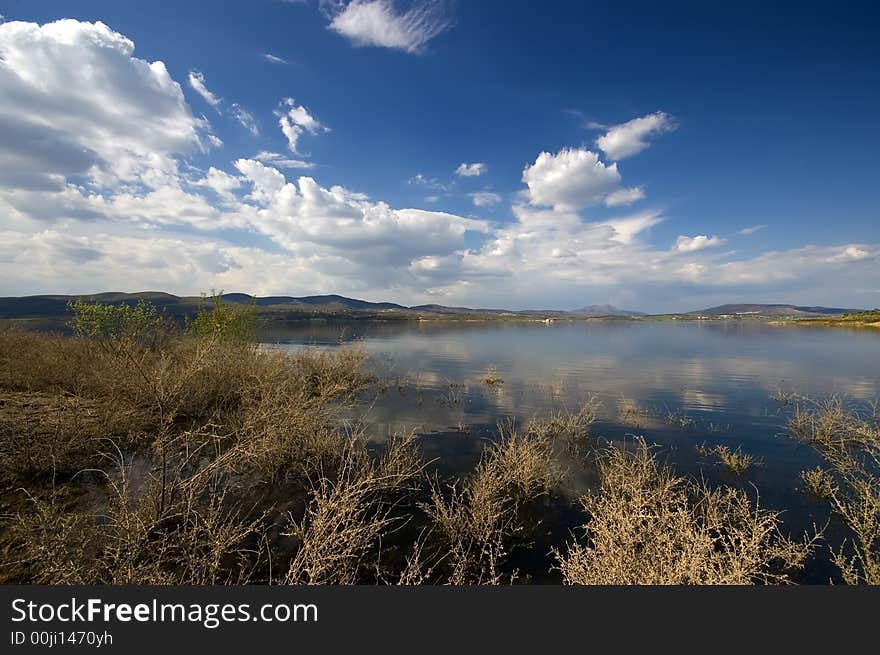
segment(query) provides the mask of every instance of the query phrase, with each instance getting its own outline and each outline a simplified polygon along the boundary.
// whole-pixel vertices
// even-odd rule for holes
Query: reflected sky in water
[[[509,417],[521,422],[564,409],[575,409],[592,395],[601,401],[600,419],[591,434],[614,441],[637,433],[662,446],[663,457],[683,473],[731,482],[716,463],[699,458],[696,444],[739,446],[763,460],[747,477],[760,491],[763,503],[787,510],[789,522],[804,527],[817,517],[799,488],[798,472],[819,463],[814,454],[785,436],[786,408],[771,397],[779,390],[814,396],[842,394],[858,405],[880,398],[880,333],[873,331],[774,326],[751,322],[663,322],[596,321],[554,324],[386,323],[365,322],[272,324],[263,329],[262,341],[287,349],[357,344],[374,355],[386,384],[358,410],[375,439],[414,429],[425,436],[425,447],[448,471],[467,469],[479,456],[481,440],[492,437],[497,421]],[[481,381],[488,370],[495,370],[504,383],[491,386]]]

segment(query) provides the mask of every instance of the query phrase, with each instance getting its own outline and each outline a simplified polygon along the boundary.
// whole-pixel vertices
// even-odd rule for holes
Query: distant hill
[[[257,297],[241,293],[229,293],[222,296],[225,302],[242,304],[252,302],[256,303],[260,316],[275,318],[298,318],[319,316],[368,318],[372,317],[391,318],[417,318],[429,315],[452,317],[464,315],[477,317],[506,316],[527,318],[538,317],[561,317],[568,316],[567,312],[551,311],[544,312],[529,310],[520,312],[498,309],[476,309],[435,305],[423,305],[411,307],[389,302],[371,302],[334,294],[297,297],[289,296]],[[21,297],[0,297],[0,318],[61,318],[68,314],[67,303],[78,298],[115,305],[122,304],[133,304],[141,300],[147,300],[174,317],[178,318],[195,313],[202,301],[202,297],[188,296],[181,297],[161,292],[148,291],[135,293],[114,292],[82,295],[45,295]]]
[[[604,305],[590,305],[579,309],[573,310],[570,313],[577,316],[592,317],[597,317],[612,316],[625,317],[646,316],[641,312],[620,309],[611,305],[606,304]]]
[[[256,303],[260,317],[275,319],[294,319],[314,317],[337,318],[368,318],[391,319],[446,318],[536,320],[551,319],[566,320],[609,317],[630,318],[648,316],[640,312],[620,309],[611,305],[591,305],[572,311],[548,310],[515,310],[480,308],[453,307],[436,304],[427,304],[408,307],[400,304],[387,302],[372,302],[338,295],[284,296],[257,297],[242,293],[229,293],[222,296],[224,301],[232,303]],[[177,319],[194,314],[203,300],[196,296],[177,296],[162,292],[147,291],[135,293],[108,292],[78,296],[68,295],[42,295],[22,297],[0,297],[0,319],[63,319],[68,316],[67,303],[77,298],[111,304],[133,304],[141,300],[147,300]],[[691,317],[714,317],[818,318],[840,316],[861,310],[782,304],[727,304],[716,307],[668,316]]]
[[[833,308],[818,306],[800,306],[785,304],[727,304],[707,309],[688,312],[689,315],[711,316],[736,315],[746,316],[750,315],[767,317],[828,316],[840,315],[860,311],[856,309]]]
[[[94,302],[101,302],[113,305],[122,304],[132,304],[145,299],[175,317],[194,313],[202,301],[202,297],[181,297],[159,292],[118,293],[114,292],[78,296],[50,295],[0,298],[0,318],[52,318],[68,314],[67,303],[78,298]],[[407,310],[404,306],[392,303],[376,303],[334,295],[295,297],[286,296],[256,297],[240,293],[231,293],[222,295],[223,300],[230,303],[243,303],[254,302],[262,312],[282,311],[286,310],[296,313],[343,313],[351,311],[370,311]]]

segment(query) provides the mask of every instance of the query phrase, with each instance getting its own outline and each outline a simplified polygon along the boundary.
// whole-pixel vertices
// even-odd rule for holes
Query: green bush
[[[127,304],[112,305],[78,299],[68,303],[68,309],[74,314],[68,325],[77,336],[94,339],[106,344],[123,341],[147,345],[155,340],[166,328],[166,319],[153,304],[140,299],[135,306]]]
[[[254,301],[244,305],[224,303],[221,293],[212,293],[210,305],[207,296],[203,294],[198,313],[193,319],[187,319],[186,332],[192,336],[203,338],[214,338],[224,342],[235,343],[250,343],[255,340],[256,324],[256,305]]]

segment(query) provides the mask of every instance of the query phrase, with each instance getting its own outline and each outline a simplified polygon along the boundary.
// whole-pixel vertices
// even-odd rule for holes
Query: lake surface
[[[410,430],[420,433],[424,451],[442,471],[460,472],[474,466],[485,442],[495,436],[497,421],[510,418],[520,423],[561,410],[576,410],[591,396],[601,402],[600,417],[590,435],[618,442],[639,434],[658,446],[659,455],[681,473],[729,483],[755,485],[763,506],[784,511],[787,528],[797,533],[826,518],[825,508],[811,501],[800,489],[799,471],[818,465],[818,456],[786,435],[787,406],[778,400],[779,391],[819,397],[837,394],[862,407],[880,397],[880,331],[776,326],[748,321],[710,322],[589,321],[557,324],[382,323],[370,322],[273,324],[263,330],[261,341],[287,349],[358,344],[374,357],[385,384],[352,418],[361,420],[376,441]],[[763,461],[742,479],[734,480],[715,460],[698,455],[696,445],[740,447]],[[495,371],[504,383],[488,385],[482,381],[488,370]],[[574,476],[574,493],[589,485],[589,475]]]

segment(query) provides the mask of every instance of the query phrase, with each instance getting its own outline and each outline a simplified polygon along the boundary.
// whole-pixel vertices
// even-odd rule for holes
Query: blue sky
[[[210,288],[265,294],[338,292],[368,299],[488,306],[569,308],[607,302],[648,311],[684,310],[722,302],[789,302],[863,307],[880,305],[880,198],[877,188],[880,102],[880,16],[870,3],[758,3],[480,2],[304,1],[156,2],[7,2],[0,4],[0,166],[0,294],[158,289],[187,294]]]

